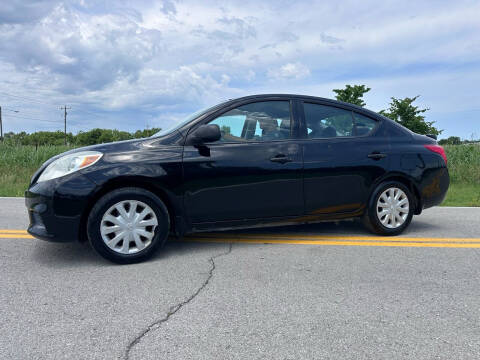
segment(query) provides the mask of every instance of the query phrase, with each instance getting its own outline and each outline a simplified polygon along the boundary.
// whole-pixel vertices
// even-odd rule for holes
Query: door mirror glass
[[[187,141],[187,145],[198,145],[206,143],[209,143],[217,141],[221,138],[221,134],[219,126],[215,124],[205,124],[207,125],[202,125],[193,131],[193,133],[189,134]]]

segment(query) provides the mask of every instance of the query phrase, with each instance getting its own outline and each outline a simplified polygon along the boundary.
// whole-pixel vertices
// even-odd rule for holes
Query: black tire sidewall
[[[403,232],[409,225],[413,217],[414,209],[414,200],[411,192],[408,187],[403,184],[399,182],[393,181],[389,181],[381,184],[375,189],[371,196],[368,208],[368,221],[370,229],[374,231],[375,233],[388,236],[397,235]],[[378,218],[377,213],[377,203],[378,199],[383,192],[387,189],[392,187],[396,187],[402,190],[406,195],[408,199],[409,203],[409,212],[407,218],[403,224],[399,227],[394,229],[388,228],[383,225]]]
[[[163,245],[168,237],[170,224],[168,210],[162,201],[154,194],[146,190],[138,188],[121,188],[108,193],[99,199],[90,212],[87,223],[87,232],[90,243],[95,250],[103,257],[116,263],[123,264],[135,263],[143,261],[147,259],[153,255],[157,249]],[[152,240],[152,244],[145,249],[135,254],[126,255],[118,253],[110,249],[103,241],[100,231],[100,226],[101,220],[106,211],[113,205],[124,200],[136,200],[141,201],[150,206],[157,216],[158,225],[155,229],[155,233]]]

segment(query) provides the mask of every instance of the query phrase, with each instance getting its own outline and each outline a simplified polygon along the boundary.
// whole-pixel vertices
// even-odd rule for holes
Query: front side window
[[[304,103],[305,121],[309,138],[313,139],[318,138],[329,138],[338,137],[353,136],[353,120],[351,111],[346,110],[330,106],[310,103]]]
[[[291,129],[290,106],[289,101],[264,101],[244,105],[231,110],[221,115],[209,123],[219,125],[222,136],[219,142],[236,142],[265,141],[282,140],[291,138]]]

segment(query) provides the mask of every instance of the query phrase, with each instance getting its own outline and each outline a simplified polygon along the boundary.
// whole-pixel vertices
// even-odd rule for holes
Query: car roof
[[[234,102],[248,100],[258,100],[270,98],[274,98],[297,99],[304,100],[317,101],[325,103],[329,103],[333,105],[339,105],[350,108],[357,111],[365,113],[378,118],[378,117],[388,119],[378,113],[373,111],[357,105],[336,100],[327,98],[313,96],[309,95],[293,94],[277,94],[273,93],[271,94],[258,94],[250,95],[238,98],[230,99],[231,102]]]
[[[177,129],[181,133],[183,133],[184,129],[189,127],[198,122],[200,122],[206,117],[210,116],[216,112],[228,107],[247,102],[250,100],[254,101],[256,100],[260,101],[265,100],[276,100],[283,99],[288,100],[293,99],[317,102],[334,106],[339,105],[348,109],[357,111],[378,120],[392,122],[394,121],[378,113],[353,104],[339,101],[337,100],[313,96],[296,94],[276,94],[257,94],[245,96],[237,98],[232,98],[218,104],[208,109],[206,113],[201,115],[197,118]]]

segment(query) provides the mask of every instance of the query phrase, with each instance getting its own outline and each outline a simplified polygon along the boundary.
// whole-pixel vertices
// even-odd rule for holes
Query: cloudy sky
[[[163,1],[87,0],[69,1],[41,0],[33,1],[9,0],[0,7],[0,97],[5,131],[33,131],[63,129],[61,105],[68,105],[68,130],[74,132],[100,127],[128,130],[167,126],[194,111],[230,98],[257,93],[297,93],[333,98],[332,89],[349,84],[365,84],[373,89],[365,97],[368,108],[377,111],[387,107],[391,96],[400,97],[421,95],[417,105],[430,108],[426,120],[436,121],[439,128],[444,129],[443,136],[480,137],[480,1],[474,1],[396,1],[386,0],[262,1],[207,1],[167,0]]]

